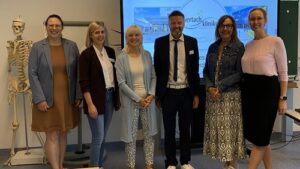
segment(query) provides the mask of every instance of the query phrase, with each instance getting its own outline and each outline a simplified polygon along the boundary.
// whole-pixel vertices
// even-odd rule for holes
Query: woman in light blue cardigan
[[[142,44],[142,33],[139,27],[133,25],[128,28],[126,32],[126,46],[117,58],[115,66],[116,67],[118,84],[119,84],[121,104],[120,114],[121,116],[121,140],[125,142],[125,150],[127,157],[127,165],[129,169],[135,169],[135,163],[136,141],[139,117],[141,119],[144,139],[144,146],[145,162],[146,164],[145,169],[153,169],[154,145],[154,139],[151,137],[158,132],[156,115],[154,99],[155,93],[156,77],[153,65],[152,66],[151,56],[149,52],[143,49]]]

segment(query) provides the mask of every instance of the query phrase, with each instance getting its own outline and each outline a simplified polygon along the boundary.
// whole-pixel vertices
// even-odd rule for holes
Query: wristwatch
[[[287,96],[280,96],[280,98],[278,99],[285,101],[287,100]]]

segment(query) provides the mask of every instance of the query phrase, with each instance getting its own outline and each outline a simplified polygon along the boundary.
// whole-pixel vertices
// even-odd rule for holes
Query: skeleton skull
[[[25,26],[25,22],[19,17],[15,19],[14,19],[12,24],[12,28],[14,33],[17,38],[18,39],[22,39],[21,37],[23,33]]]

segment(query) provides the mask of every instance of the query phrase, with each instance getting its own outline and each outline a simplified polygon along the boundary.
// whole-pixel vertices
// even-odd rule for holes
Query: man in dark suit
[[[179,144],[181,169],[194,169],[189,163],[191,154],[190,149],[190,133],[191,119],[193,108],[197,108],[199,104],[199,89],[200,83],[198,71],[199,67],[199,55],[197,41],[195,38],[185,35],[182,33],[184,26],[184,15],[179,11],[174,11],[168,16],[169,22],[170,34],[156,39],[154,49],[154,64],[157,77],[156,93],[157,99],[157,105],[162,108],[163,119],[165,132],[165,143],[166,165],[166,169],[175,169],[178,162],[176,158],[176,142],[175,137],[176,121],[177,111],[178,113],[178,120],[180,135],[180,140]]]

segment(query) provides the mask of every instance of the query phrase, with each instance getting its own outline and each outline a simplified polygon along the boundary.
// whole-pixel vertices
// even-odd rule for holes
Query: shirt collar
[[[103,47],[101,52],[97,49],[99,48],[97,48],[93,45],[94,50],[95,50],[97,55],[102,56],[104,56],[106,53],[105,47]]]
[[[169,35],[169,40],[170,42],[176,39],[170,34]],[[184,37],[183,34],[182,34],[179,39],[179,41],[184,41]]]

